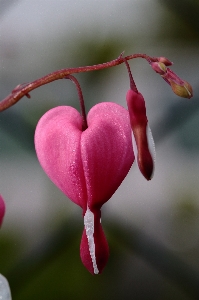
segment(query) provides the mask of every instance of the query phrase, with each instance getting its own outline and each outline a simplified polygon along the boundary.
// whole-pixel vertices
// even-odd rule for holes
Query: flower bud
[[[173,62],[172,62],[166,58],[164,57],[157,57],[157,61],[164,64],[165,66],[169,66],[173,65]]]
[[[170,79],[170,84],[172,89],[175,94],[181,97],[190,99],[193,95],[193,91],[191,86],[188,82],[184,81],[183,84],[184,85],[180,85],[171,80]]]
[[[174,93],[179,96],[181,97],[188,98],[190,99],[193,95],[193,91],[191,85],[187,82],[178,77],[173,71],[168,68],[167,67],[167,71],[165,75],[162,75],[162,76],[165,80],[171,87]]]
[[[166,65],[164,63],[160,62],[153,62],[152,61],[151,66],[155,72],[161,75],[161,76],[166,74],[167,70]]]
[[[133,148],[137,164],[143,176],[149,181],[153,176],[155,164],[155,149],[153,140],[152,135],[150,129],[148,125],[148,121],[146,113],[145,101],[141,93],[137,93],[131,89],[127,93],[126,97],[129,113],[132,130],[133,134],[132,135]]]

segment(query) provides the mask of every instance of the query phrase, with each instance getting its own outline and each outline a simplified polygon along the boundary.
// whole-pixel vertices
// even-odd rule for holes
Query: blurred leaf
[[[73,223],[70,227],[67,221],[66,224],[62,225],[61,228],[56,231],[53,236],[48,237],[44,240],[42,244],[37,245],[32,251],[15,265],[15,267],[5,276],[8,278],[13,294],[21,292],[25,290],[25,286],[36,276],[36,278],[43,268],[47,265],[54,259],[60,255],[64,251],[67,246],[67,244],[71,244],[72,240],[76,239],[77,233],[78,228],[79,230],[79,225],[77,222]]]
[[[111,227],[109,227],[113,236],[115,236],[125,248],[136,254],[141,257],[145,260],[157,270],[171,281],[176,284],[180,289],[185,291],[189,296],[193,297],[193,299],[198,299],[199,291],[199,273],[197,270],[193,269],[176,256],[173,252],[166,248],[162,245],[148,236],[140,230],[136,228],[131,225],[125,226],[122,224],[112,222]]]
[[[132,225],[128,226],[112,219],[109,225],[107,226],[110,244],[115,247],[111,251],[110,265],[108,264],[102,275],[94,276],[89,273],[81,263],[79,255],[79,246],[82,227],[78,221],[70,219],[58,229],[58,230],[19,262],[9,273],[5,274],[10,283],[14,299],[21,300],[47,299],[51,300],[62,299],[102,299],[106,300],[113,299],[121,299],[125,289],[126,296],[125,299],[132,299],[132,294],[137,290],[132,281],[137,271],[134,264],[135,258],[135,254],[169,279],[171,283],[176,284],[181,291],[185,291],[189,296],[196,297],[199,292],[199,273],[186,264],[173,253],[162,245],[155,241]],[[120,249],[124,249],[130,253],[130,259],[127,266],[125,263],[125,255],[120,252],[117,253],[117,243]],[[146,300],[147,285],[143,291],[140,285],[138,295],[145,295]],[[126,284],[126,279],[128,282],[128,287]],[[151,291],[151,297],[154,292]],[[187,299],[186,297],[181,299]]]
[[[192,39],[199,38],[199,4],[198,0],[158,0],[161,4],[169,9],[170,12],[169,16],[165,14],[166,19],[163,16],[162,23],[161,29],[164,37],[164,32],[166,31],[170,38],[175,37],[178,39],[181,38],[188,40]]]
[[[5,273],[9,271],[17,261],[24,246],[20,235],[15,232],[14,236],[13,233],[7,231],[6,233],[3,231],[1,231],[0,236],[0,264],[1,268],[0,272]]]

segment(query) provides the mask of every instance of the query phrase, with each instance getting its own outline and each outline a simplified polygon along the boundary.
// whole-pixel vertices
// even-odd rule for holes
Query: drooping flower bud
[[[166,74],[162,76],[171,86],[172,89],[175,94],[181,97],[187,98],[190,99],[193,95],[193,91],[191,86],[187,81],[183,80],[176,75],[173,71],[168,68]]]
[[[193,91],[191,86],[187,81],[183,80],[179,77],[169,68],[167,68],[167,66],[172,64],[169,60],[162,58],[157,58],[160,60],[155,62],[150,62],[150,64],[154,71],[160,75],[171,87],[174,93],[179,96],[182,97],[190,99],[193,95]]]
[[[166,65],[164,63],[160,62],[153,62],[152,61],[151,66],[155,72],[161,75],[161,76],[165,74],[167,71]]]
[[[146,111],[145,102],[143,97],[141,93],[134,92],[132,89],[127,92],[126,98],[130,117],[131,126],[133,133],[132,137],[133,145],[134,152],[137,163],[141,172],[146,179],[149,180],[153,177],[155,162],[155,149],[153,140],[152,135],[150,129],[148,125],[148,120],[146,115]]]
[[[164,64],[165,66],[169,66],[173,65],[173,62],[172,62],[168,59],[165,57],[157,57],[157,61]]]
[[[128,90],[126,97],[129,112],[131,127],[133,132],[132,137],[133,148],[136,160],[139,168],[144,177],[149,180],[153,177],[155,162],[155,148],[153,140],[151,131],[148,125],[148,120],[146,115],[146,111],[145,102],[142,94],[138,92],[137,88],[132,75],[129,64],[126,59],[125,62],[128,71],[130,82],[130,90]]]
[[[172,89],[176,95],[180,96],[181,97],[190,99],[193,95],[193,91],[191,85],[187,82],[185,80],[183,85],[176,84],[174,81],[171,80],[170,82]]]

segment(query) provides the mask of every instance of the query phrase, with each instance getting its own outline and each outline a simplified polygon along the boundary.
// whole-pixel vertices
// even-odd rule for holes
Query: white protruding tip
[[[7,280],[4,276],[0,274],[0,299],[3,300],[12,300],[11,295],[10,288]]]
[[[88,241],[89,250],[91,258],[93,264],[94,274],[98,274],[99,272],[96,261],[95,250],[94,233],[94,215],[90,210],[88,207],[87,210],[84,216],[84,224],[86,232],[86,234]]]
[[[155,145],[151,130],[148,124],[147,123],[146,132],[148,147],[148,149],[151,155],[153,162],[153,170],[150,180],[153,177],[155,169],[155,162],[156,156]],[[133,131],[132,132],[132,142],[134,154],[137,165],[139,166],[138,163],[138,153],[137,146]]]
[[[152,132],[148,124],[147,127],[147,134],[148,146],[151,156],[153,160],[153,172],[151,176],[151,178],[153,177],[155,170],[156,155],[155,146],[154,140],[152,134]]]
[[[138,153],[137,147],[134,135],[133,130],[132,133],[132,142],[133,150],[135,158],[137,165],[138,165],[137,157]]]

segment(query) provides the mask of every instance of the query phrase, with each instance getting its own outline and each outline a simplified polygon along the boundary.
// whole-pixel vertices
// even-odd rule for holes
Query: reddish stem
[[[77,89],[80,102],[81,112],[83,121],[82,128],[83,131],[87,129],[88,127],[87,123],[85,107],[84,102],[83,95],[80,85],[78,81],[75,77],[71,75],[68,75],[64,78],[69,79],[75,84]]]
[[[130,82],[130,86],[131,90],[132,90],[137,93],[138,93],[138,91],[134,80],[132,75],[130,67],[127,60],[126,59],[125,57],[124,60],[124,61],[128,71]]]
[[[74,68],[62,69],[51,73],[43,77],[32,82],[20,85],[19,85],[13,90],[11,94],[10,94],[0,102],[0,111],[1,111],[5,110],[13,105],[19,101],[22,97],[26,96],[30,98],[29,92],[41,86],[49,83],[56,80],[62,79],[71,74],[92,71],[99,70],[107,68],[116,66],[123,63],[128,60],[136,58],[143,58],[147,60],[149,62],[158,60],[155,58],[153,58],[144,54],[134,54],[127,56],[124,58],[122,57],[123,53],[118,57],[118,58],[109,62],[91,66],[87,66]]]

